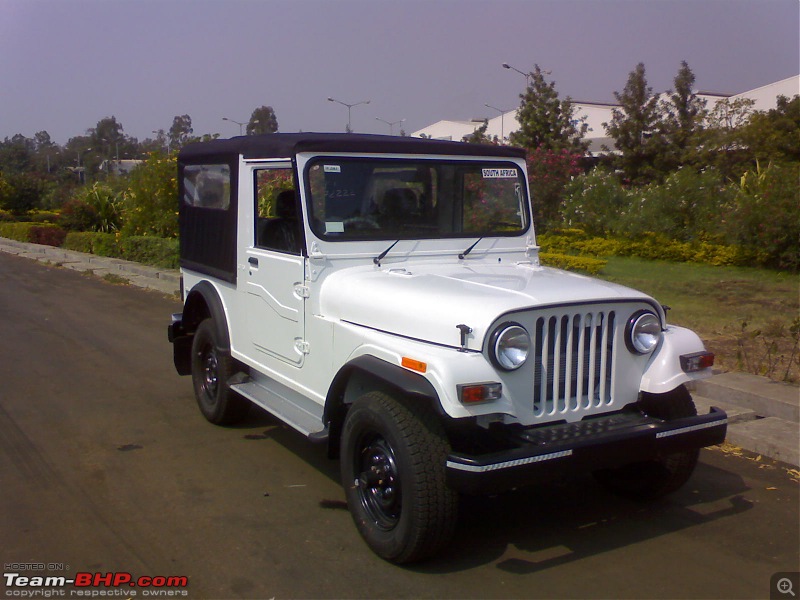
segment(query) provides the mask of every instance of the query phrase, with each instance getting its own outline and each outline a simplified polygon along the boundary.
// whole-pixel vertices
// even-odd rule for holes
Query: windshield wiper
[[[484,238],[482,237],[477,240],[463,252],[458,255],[458,258],[463,260],[474,248],[474,247]]]
[[[383,252],[373,259],[374,264],[375,264],[380,267],[381,265],[380,261],[386,256],[389,252],[400,240],[397,240],[392,244],[385,250]]]

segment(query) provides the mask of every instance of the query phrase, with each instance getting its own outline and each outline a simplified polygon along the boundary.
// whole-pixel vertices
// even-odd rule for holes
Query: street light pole
[[[505,141],[504,130],[504,112],[508,112],[488,104],[485,104],[485,106],[491,109],[495,110],[499,112],[501,117],[501,141]]]
[[[390,135],[393,135],[393,125],[398,124],[400,124],[406,120],[407,119],[402,119],[398,121],[390,122],[379,117],[376,117],[376,120],[378,120],[390,126]]]
[[[507,63],[501,63],[503,68],[512,70],[522,75],[526,78],[526,88],[530,86],[530,77],[533,76],[533,72],[526,73],[512,66]],[[549,75],[553,72],[550,70],[542,70],[541,72],[545,74]]]
[[[242,129],[243,125],[248,124],[245,122],[240,122],[226,117],[222,117],[223,122],[224,121],[229,121],[239,125],[240,133],[240,137],[243,133]]]
[[[352,132],[351,121],[351,111],[352,107],[357,106],[363,104],[369,104],[370,100],[361,101],[356,103],[346,103],[335,99],[331,97],[326,98],[329,102],[333,102],[338,103],[348,108],[348,132]]]

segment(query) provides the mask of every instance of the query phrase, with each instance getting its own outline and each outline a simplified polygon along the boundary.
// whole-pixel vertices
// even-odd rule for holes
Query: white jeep
[[[252,402],[315,441],[327,444],[330,456],[340,458],[342,483],[355,524],[372,551],[391,562],[406,563],[430,556],[449,541],[455,525],[459,494],[509,489],[578,470],[591,471],[612,490],[645,500],[679,489],[694,471],[700,448],[724,441],[727,417],[721,409],[699,416],[684,384],[710,374],[713,358],[693,332],[666,324],[664,308],[642,292],[539,265],[523,151],[515,148],[384,136],[323,134],[275,134],[232,138],[188,145],[179,153],[180,245],[184,307],[168,327],[178,373],[192,376],[198,406],[210,423],[229,424],[243,418]]]

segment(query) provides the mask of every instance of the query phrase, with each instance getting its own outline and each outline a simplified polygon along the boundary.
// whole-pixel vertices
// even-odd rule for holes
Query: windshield
[[[310,198],[309,205],[311,228],[321,238],[333,240],[378,239],[418,239],[448,237],[479,237],[520,235],[527,230],[529,221],[524,174],[515,164],[504,161],[462,161],[386,159],[374,158],[332,158],[320,157],[309,162],[305,176]]]

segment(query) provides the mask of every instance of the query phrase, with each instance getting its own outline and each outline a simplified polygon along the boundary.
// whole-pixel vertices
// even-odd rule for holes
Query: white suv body
[[[389,561],[408,562],[428,556],[445,544],[452,531],[458,492],[478,492],[516,487],[558,473],[589,469],[613,489],[639,497],[654,497],[677,489],[692,473],[699,448],[725,439],[726,414],[718,409],[699,417],[683,384],[710,374],[713,359],[694,332],[666,324],[664,309],[649,296],[624,287],[540,265],[531,215],[524,151],[520,149],[382,136],[322,134],[272,134],[188,145],[179,156],[180,215],[184,308],[168,328],[179,374],[192,374],[200,410],[213,423],[229,423],[243,416],[250,400],[341,457],[343,482],[357,526],[371,548]],[[435,496],[439,505],[429,516],[417,514]]]

